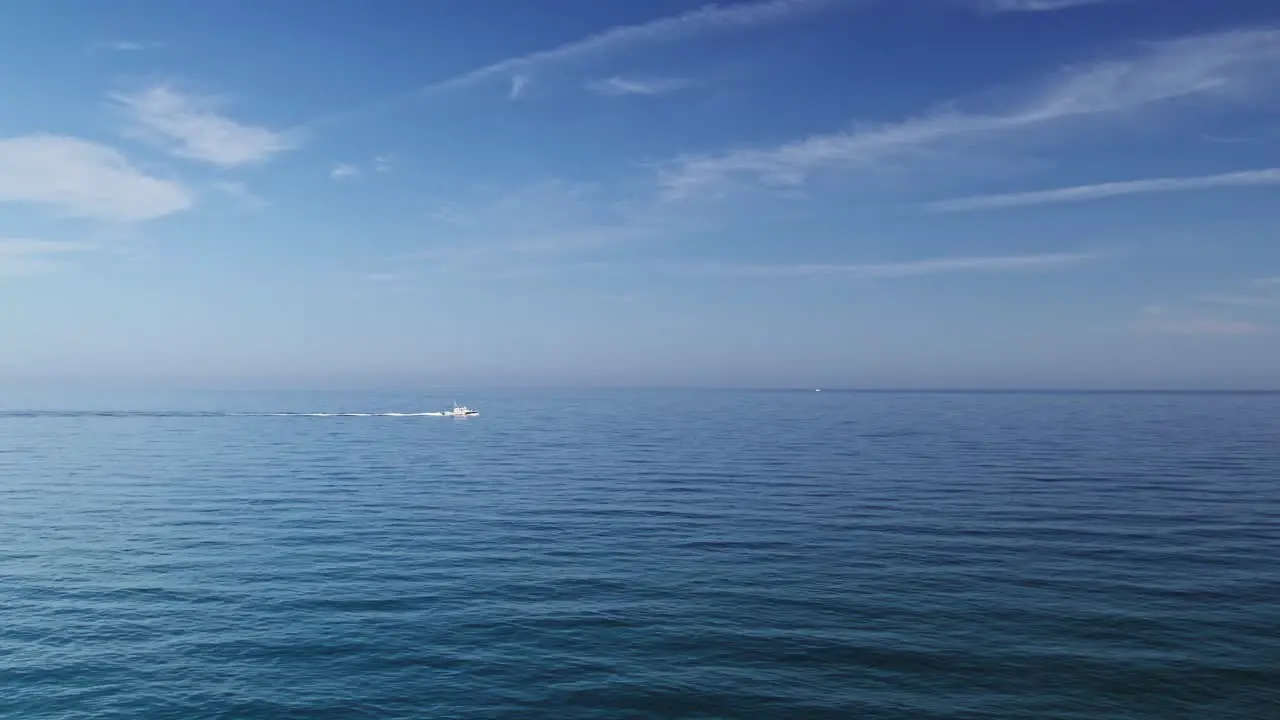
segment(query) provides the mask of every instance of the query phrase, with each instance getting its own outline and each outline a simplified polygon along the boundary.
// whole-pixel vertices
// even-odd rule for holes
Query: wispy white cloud
[[[684,13],[640,24],[614,27],[593,35],[552,48],[502,60],[430,85],[422,90],[429,92],[464,88],[497,78],[504,78],[528,72],[534,68],[575,62],[622,52],[640,46],[659,44],[756,27],[773,25],[814,15],[840,6],[853,4],[852,0],[765,0],[728,5],[709,5]]]
[[[1138,317],[1132,325],[1135,330],[1147,333],[1201,336],[1230,336],[1253,335],[1269,332],[1270,328],[1255,322],[1207,316],[1179,311],[1158,304],[1144,307],[1139,312]]]
[[[862,279],[915,277],[948,273],[988,273],[1042,271],[1081,265],[1104,258],[1107,254],[1098,252],[1075,252],[996,256],[949,257],[885,263],[711,266],[704,268],[714,274],[768,277],[802,277],[825,276]]]
[[[221,180],[213,182],[212,186],[215,190],[225,196],[233,202],[238,210],[242,212],[251,212],[265,209],[269,204],[266,200],[256,194],[245,184],[238,181]]]
[[[118,41],[111,46],[113,50],[126,52],[133,51],[139,51],[161,47],[160,43],[152,42],[124,41]]]
[[[183,211],[193,204],[192,196],[182,184],[176,181],[150,176],[132,164],[118,151],[107,146],[72,137],[44,134],[36,134],[0,140],[0,203],[19,203],[45,206],[69,216],[116,221],[138,221],[162,217]]]
[[[275,130],[232,120],[219,112],[222,100],[179,92],[167,84],[159,84],[137,92],[110,94],[111,100],[127,115],[130,133],[138,138],[154,142],[177,156],[226,168],[258,164],[298,145],[300,140],[296,133]]]
[[[313,129],[392,107],[409,100],[472,87],[489,82],[506,81],[509,96],[515,88],[517,76],[528,78],[536,71],[540,74],[557,67],[604,58],[645,47],[797,21],[836,9],[867,4],[874,0],[758,0],[727,5],[710,4],[687,12],[638,24],[618,26],[555,47],[504,59],[418,88],[409,92],[318,118],[306,126]]]
[[[137,52],[162,48],[165,44],[155,41],[118,40],[114,41],[102,41],[94,43],[89,49],[96,51],[127,52]]]
[[[1280,278],[1259,278],[1244,283],[1244,287],[1234,292],[1203,295],[1197,299],[1200,303],[1221,306],[1233,306],[1239,308],[1280,308],[1280,295],[1274,291],[1280,288]]]
[[[1076,186],[1046,190],[981,196],[948,200],[931,203],[927,206],[936,211],[961,211],[1068,202],[1077,202],[1129,195],[1221,188],[1280,184],[1280,168],[1267,169],[1191,177],[1169,177]]]
[[[522,92],[533,70],[545,71],[558,66],[579,64],[647,47],[800,21],[834,11],[880,4],[881,0],[756,0],[736,3],[711,3],[686,12],[636,24],[616,26],[558,46],[500,60],[420,87],[412,91],[318,118],[306,125],[313,129],[391,107],[408,100],[471,87],[499,80],[508,82],[508,95],[513,98]],[[1105,2],[1120,2],[1124,0],[957,0],[971,9],[983,12],[1044,11]]]
[[[1258,138],[1245,136],[1220,136],[1206,133],[1201,135],[1202,139],[1208,142],[1220,144],[1237,144],[1253,142]]]
[[[329,173],[329,177],[335,181],[339,181],[354,178],[360,174],[360,170],[351,164],[338,162],[334,164]]]
[[[1238,336],[1243,335],[1254,335],[1268,332],[1268,327],[1252,321],[1197,317],[1192,316],[1154,319],[1145,319],[1138,324],[1138,329],[1147,332],[1182,335]]]
[[[1058,122],[1118,115],[1188,98],[1236,98],[1263,84],[1270,86],[1280,77],[1280,30],[1262,29],[1219,33],[1148,44],[1131,57],[1069,68],[1026,96],[1022,102],[995,112],[941,111],[898,122],[812,136],[771,147],[734,149],[725,152],[682,156],[662,165],[662,183],[670,200],[706,193],[716,193],[739,181],[797,185],[817,171],[863,166],[956,139],[972,140],[1045,127]]]
[[[440,260],[444,259],[509,258],[513,256],[551,255],[591,250],[622,239],[633,232],[633,228],[608,209],[595,185],[552,180],[532,184],[468,203],[453,202],[441,207],[432,217],[450,228],[432,235],[445,238],[444,242],[435,242],[418,254],[423,259]]]
[[[547,180],[496,192],[452,199],[430,212],[422,230],[427,242],[413,258],[435,265],[482,265],[488,267],[526,263],[538,259],[557,262],[608,252],[678,235],[697,226],[698,219],[690,215],[652,214],[647,205],[630,199],[618,200],[624,193],[611,193],[597,184]]]
[[[592,92],[607,96],[626,96],[630,95],[647,96],[660,95],[694,87],[698,84],[689,78],[663,77],[634,77],[630,78],[616,76],[605,79],[594,80],[586,83],[585,87]]]
[[[1280,307],[1280,297],[1269,297],[1258,295],[1207,295],[1199,298],[1200,302],[1211,304],[1247,307]]]
[[[0,238],[0,276],[24,276],[44,273],[56,268],[56,263],[53,258],[70,253],[86,252],[97,248],[93,245],[86,243],[42,240],[25,238]]]
[[[979,11],[996,13],[1013,12],[1047,12],[1063,10],[1086,6],[1116,3],[1118,0],[975,0],[974,5]]]
[[[508,96],[508,100],[514,100],[520,97],[530,82],[530,76],[527,74],[520,73],[512,76],[510,80],[510,86]]]
[[[367,168],[352,163],[340,162],[334,163],[329,172],[329,176],[332,180],[341,181],[353,179],[362,175],[368,170],[380,174],[385,174],[393,172],[394,166],[392,158],[386,155],[378,155],[373,157]]]
[[[460,226],[468,224],[471,214],[467,209],[461,206],[457,202],[451,201],[446,201],[441,203],[429,212],[428,217],[433,221],[456,226]]]

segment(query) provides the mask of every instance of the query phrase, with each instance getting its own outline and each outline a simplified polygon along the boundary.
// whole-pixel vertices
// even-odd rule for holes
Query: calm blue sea
[[[38,720],[200,718],[651,718],[1280,719],[1280,395],[852,393],[697,391],[488,391],[465,394],[239,394],[10,397],[0,412],[0,717]],[[482,410],[478,418],[288,415],[283,413],[407,413],[442,409],[456,399]]]

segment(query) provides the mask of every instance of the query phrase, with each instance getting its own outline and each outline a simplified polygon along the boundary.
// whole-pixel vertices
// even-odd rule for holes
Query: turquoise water
[[[0,716],[31,719],[110,718],[1280,718],[1280,395],[573,392],[488,391],[455,398],[482,411],[480,418],[295,416],[275,413],[412,412],[444,409],[453,395],[272,394],[11,398],[0,415]]]

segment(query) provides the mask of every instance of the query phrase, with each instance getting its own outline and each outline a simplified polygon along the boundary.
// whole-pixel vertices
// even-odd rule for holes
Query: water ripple
[[[1280,718],[1280,396],[756,393],[634,393],[526,394],[476,397],[486,415],[464,421],[401,414],[423,403],[397,396],[253,396],[182,403],[169,398],[84,410],[72,403],[0,413],[0,716],[30,718],[866,718]]]

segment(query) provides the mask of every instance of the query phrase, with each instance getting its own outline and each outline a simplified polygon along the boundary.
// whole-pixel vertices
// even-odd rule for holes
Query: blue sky
[[[232,385],[546,384],[933,387],[1280,387],[1280,6],[1270,0],[770,0],[709,5],[671,0],[625,3],[567,0],[248,2],[10,0],[0,43],[0,377]]]

